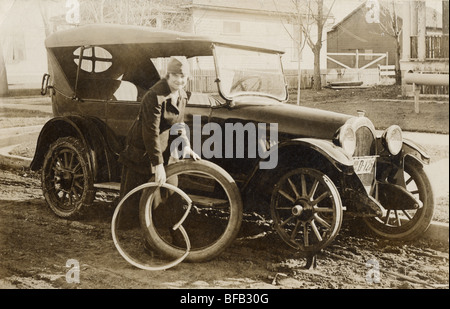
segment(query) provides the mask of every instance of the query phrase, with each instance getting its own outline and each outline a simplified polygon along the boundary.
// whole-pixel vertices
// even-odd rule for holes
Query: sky
[[[336,22],[338,22],[351,12],[358,6],[362,3],[366,1],[364,0],[324,0],[324,4],[329,8],[332,4],[333,5],[332,10],[332,12],[336,19]]]
[[[338,22],[355,9],[359,5],[365,2],[367,0],[324,0],[325,6],[330,7],[334,3],[332,10],[332,12],[336,18],[336,22]],[[434,8],[439,12],[442,12],[442,7],[441,0],[426,0],[427,6]],[[2,16],[2,12],[6,11],[8,7],[14,0],[1,0],[0,3],[0,20]],[[394,0],[397,1],[402,1],[400,0]],[[405,0],[408,1],[413,1],[411,0]]]

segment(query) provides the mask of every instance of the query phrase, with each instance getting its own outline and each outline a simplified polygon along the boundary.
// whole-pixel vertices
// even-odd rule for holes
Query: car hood
[[[278,132],[299,137],[310,137],[324,139],[331,139],[337,130],[349,119],[354,116],[328,111],[289,104],[270,101],[264,102],[258,98],[243,98],[235,101],[235,105],[232,108],[234,121],[243,121],[241,122],[251,121],[259,123],[278,123]]]

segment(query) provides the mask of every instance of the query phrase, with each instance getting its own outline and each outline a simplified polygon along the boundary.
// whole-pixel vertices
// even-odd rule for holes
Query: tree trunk
[[[402,80],[400,63],[401,51],[400,39],[398,36],[396,39],[396,50],[395,67],[395,71],[396,85],[402,85]]]
[[[313,90],[319,91],[322,89],[320,69],[320,52],[322,47],[323,25],[324,27],[323,18],[323,0],[319,0],[317,3],[317,15],[316,19],[317,25],[317,41],[313,47],[314,61],[314,71]]]
[[[297,44],[297,62],[298,60],[297,75],[298,80],[297,83],[297,105],[300,105],[301,91],[301,80],[302,76],[301,71],[302,51],[301,44],[302,46],[302,25],[300,20],[298,32],[299,34],[299,38]]]
[[[296,104],[299,105],[300,105],[301,86],[301,56],[299,56],[298,59],[298,64],[297,79],[298,77],[297,84],[297,100]]]
[[[6,70],[3,54],[3,52],[1,44],[0,45],[0,97],[5,96],[7,96],[9,92],[8,88],[8,84]]]
[[[322,89],[321,78],[320,56],[320,53],[321,47],[317,46],[317,43],[313,50],[314,58],[314,71],[312,87],[314,91],[319,91]]]

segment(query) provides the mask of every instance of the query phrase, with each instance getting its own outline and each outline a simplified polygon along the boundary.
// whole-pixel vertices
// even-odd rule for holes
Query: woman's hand
[[[155,167],[155,182],[159,185],[161,185],[165,183],[166,181],[166,173],[163,164],[160,164]]]
[[[187,146],[186,145],[183,149],[183,158],[191,158],[195,160],[196,161],[201,159],[201,157],[193,151],[191,147]]]

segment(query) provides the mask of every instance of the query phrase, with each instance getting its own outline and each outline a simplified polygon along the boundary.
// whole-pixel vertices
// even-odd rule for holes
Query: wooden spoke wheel
[[[50,209],[57,215],[64,218],[75,218],[81,215],[84,208],[92,204],[95,194],[93,183],[93,176],[88,164],[88,154],[81,141],[73,137],[64,137],[59,139],[51,145],[45,157],[41,174],[41,181],[44,196]]]
[[[271,202],[271,214],[275,230],[288,245],[308,255],[317,252],[329,244],[337,235],[342,222],[343,212],[342,204],[339,193],[330,178],[318,170],[306,168],[299,168],[289,172],[280,178],[273,191]]]

